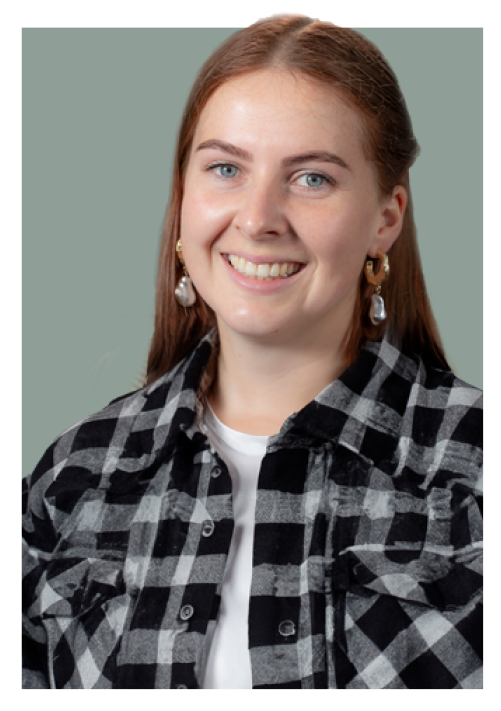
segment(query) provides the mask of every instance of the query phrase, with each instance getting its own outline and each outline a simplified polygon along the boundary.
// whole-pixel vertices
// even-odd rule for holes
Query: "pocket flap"
[[[108,599],[124,593],[123,564],[116,561],[101,559],[73,559],[67,558],[54,560],[47,568],[45,582],[40,595],[40,613],[42,617],[76,617],[92,607],[101,604]]]
[[[333,589],[365,594],[377,593],[423,604],[443,610],[456,608],[467,604],[482,588],[482,562],[481,515],[475,497],[468,495],[458,502],[450,489],[431,489],[423,500],[395,491],[360,491],[350,493],[350,515],[344,530],[341,522],[334,528],[332,581]]]

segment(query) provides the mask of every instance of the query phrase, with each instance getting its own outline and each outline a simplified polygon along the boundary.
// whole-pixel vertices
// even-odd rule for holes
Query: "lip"
[[[240,273],[229,264],[227,254],[221,254],[222,260],[225,268],[234,282],[240,286],[252,291],[262,293],[269,293],[278,291],[292,285],[300,276],[304,270],[304,263],[294,262],[302,265],[298,272],[286,278],[278,278],[271,280],[261,280],[249,277]],[[279,260],[272,260],[278,262],[288,261],[283,259]],[[264,263],[271,263],[271,259],[270,262],[253,262],[257,264]],[[250,257],[247,261],[253,261]],[[243,256],[248,259],[239,253],[238,256]]]

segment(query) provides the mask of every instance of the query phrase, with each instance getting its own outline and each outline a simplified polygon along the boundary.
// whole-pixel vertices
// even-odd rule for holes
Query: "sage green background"
[[[66,428],[135,387],[144,368],[153,326],[156,259],[168,193],[175,137],[184,102],[201,63],[234,30],[228,29],[23,29],[23,475],[29,474],[51,441]],[[398,75],[422,152],[410,175],[421,253],[431,299],[450,363],[460,378],[482,387],[482,29],[361,29],[364,34],[378,45]]]

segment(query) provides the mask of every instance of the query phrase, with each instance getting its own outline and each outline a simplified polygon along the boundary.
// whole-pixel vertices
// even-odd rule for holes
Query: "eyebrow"
[[[313,161],[317,161],[333,163],[347,170],[351,170],[348,164],[338,155],[330,152],[321,150],[323,151],[313,151],[291,156],[283,160],[284,167],[290,167]],[[232,144],[218,139],[211,139],[201,143],[197,146],[196,151],[207,149],[218,149],[228,154],[244,160],[251,161],[253,157],[251,153]]]

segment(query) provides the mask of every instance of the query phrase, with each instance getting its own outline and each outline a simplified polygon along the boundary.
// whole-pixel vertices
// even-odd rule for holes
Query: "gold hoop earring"
[[[186,268],[182,253],[182,246],[181,239],[178,239],[176,246],[176,254],[184,270],[184,274],[180,279],[175,289],[175,296],[179,304],[184,307],[190,307],[196,302],[196,296],[192,281]]]
[[[373,264],[372,260],[367,260],[364,269],[365,277],[370,284],[375,286],[375,290],[371,297],[371,304],[369,314],[372,323],[377,326],[386,320],[387,316],[385,308],[384,300],[380,293],[381,291],[381,284],[388,279],[390,272],[388,255],[378,248],[377,256],[381,261],[379,269],[375,276],[373,272]]]

